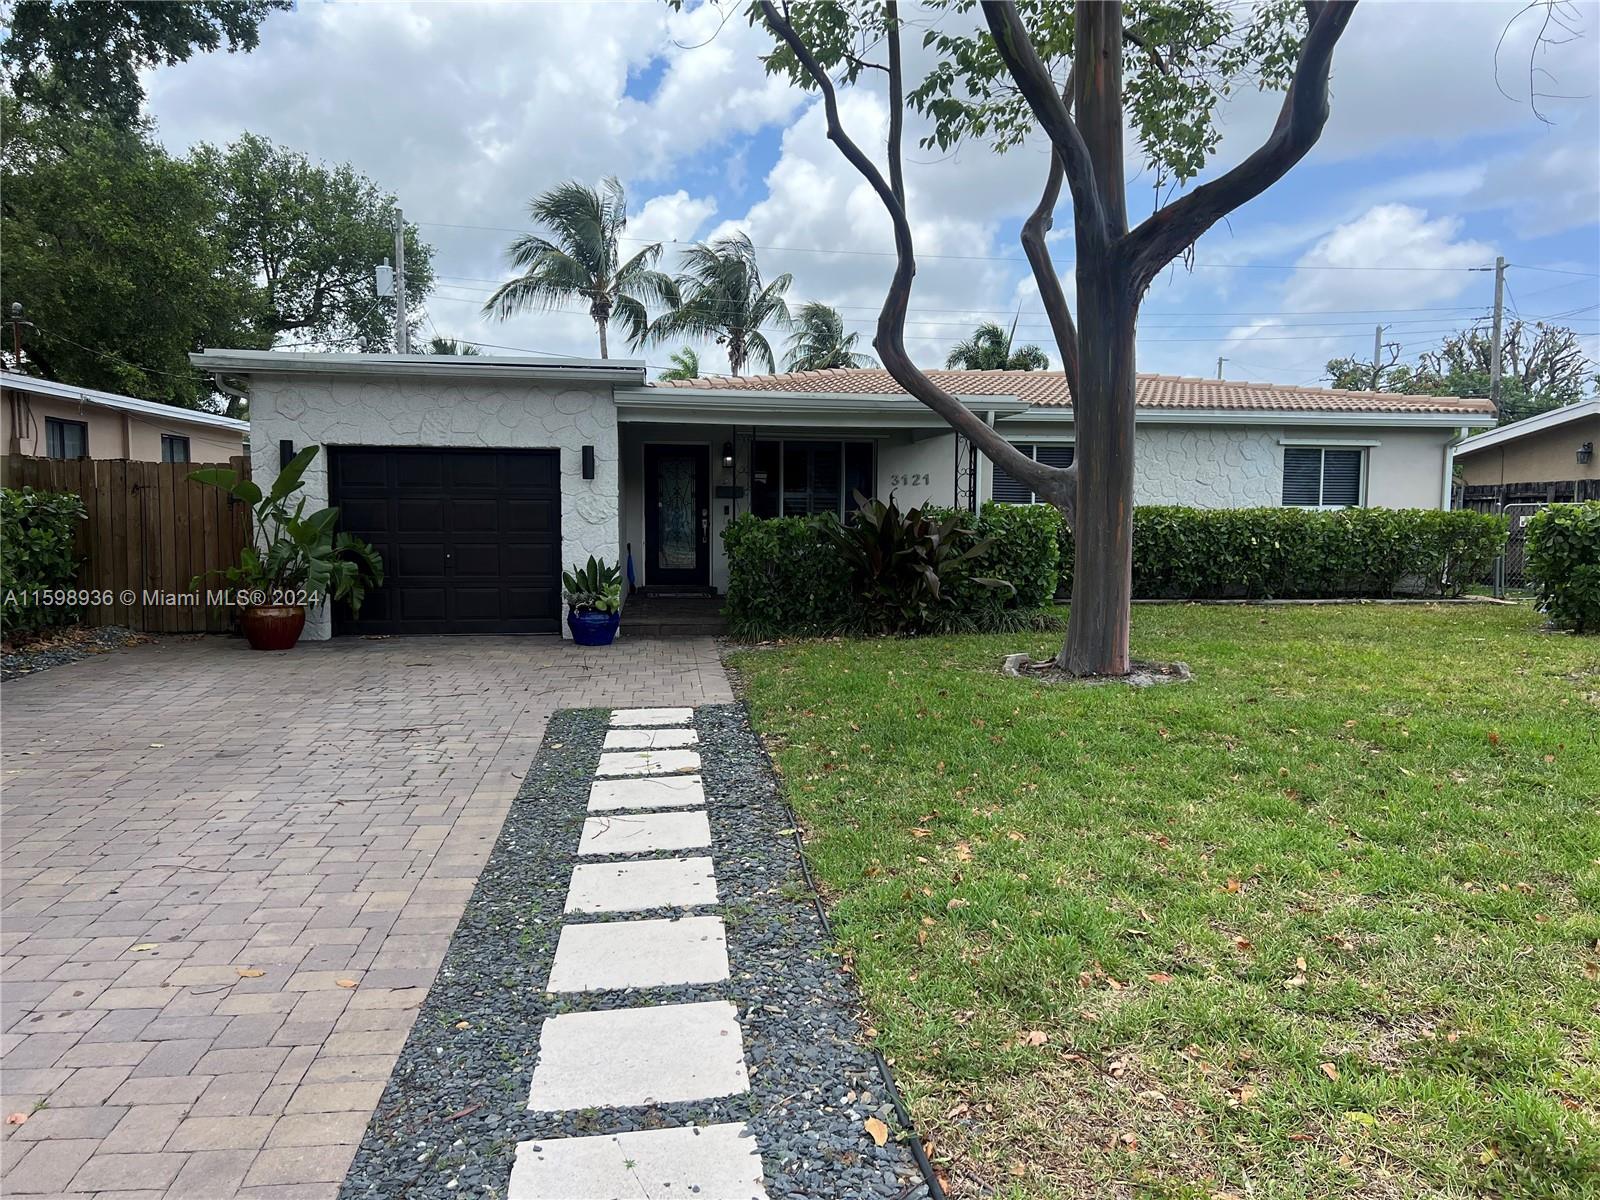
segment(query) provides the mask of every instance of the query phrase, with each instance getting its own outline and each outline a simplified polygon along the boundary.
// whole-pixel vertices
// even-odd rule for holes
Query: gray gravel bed
[[[627,919],[719,911],[727,927],[731,979],[721,984],[554,995],[545,993],[589,790],[609,716],[608,710],[567,710],[554,715],[343,1184],[341,1200],[504,1195],[517,1142],[728,1121],[748,1121],[760,1147],[773,1200],[924,1200],[928,1192],[909,1152],[869,1051],[862,1047],[853,986],[826,945],[820,920],[812,906],[769,765],[740,705],[696,709],[720,903],[716,908],[655,910],[580,919]],[[736,1004],[752,1086],[744,1096],[553,1114],[528,1112],[526,1102],[543,1018],[557,1013],[719,999]],[[875,1115],[890,1127],[891,1141],[876,1147],[862,1125]]]
[[[0,652],[0,681],[8,681],[149,640],[147,636],[124,627],[107,626],[103,627],[75,628],[61,631],[47,639]]]

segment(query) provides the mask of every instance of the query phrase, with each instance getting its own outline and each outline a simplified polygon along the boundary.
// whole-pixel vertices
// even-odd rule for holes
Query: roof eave
[[[1558,408],[1466,438],[1456,448],[1456,456],[1468,455],[1526,436],[1548,431],[1587,417],[1600,417],[1600,397]]]
[[[522,379],[533,381],[576,380],[624,385],[644,382],[646,366],[641,360],[557,358],[542,359],[496,356],[333,354],[215,349],[189,354],[195,367],[216,373],[241,375],[272,374],[325,375]]]
[[[1136,422],[1142,424],[1381,426],[1453,428],[1494,424],[1494,414],[1480,411],[1421,411],[1258,409],[1211,409],[1141,406],[1136,409]],[[1025,412],[1007,415],[1003,420],[1022,422],[1040,420],[1073,424],[1073,409],[1064,405],[1031,406]]]

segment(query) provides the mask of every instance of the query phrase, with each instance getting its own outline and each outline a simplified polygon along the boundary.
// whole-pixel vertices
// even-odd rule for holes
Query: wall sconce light
[[[730,442],[724,442],[722,449],[722,466],[726,469],[733,469],[735,462],[734,445]]]
[[[1576,454],[1576,459],[1579,464],[1587,464],[1592,461],[1594,452],[1593,441],[1581,444],[1578,448]]]
[[[581,457],[582,479],[587,480],[594,480],[596,472],[595,448],[591,445],[584,445],[581,449]]]
[[[288,465],[293,459],[296,453],[293,441],[288,439],[282,439],[279,443],[280,470]]]

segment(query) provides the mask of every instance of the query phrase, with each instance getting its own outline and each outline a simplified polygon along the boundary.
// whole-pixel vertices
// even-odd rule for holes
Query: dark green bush
[[[1577,633],[1600,632],[1600,499],[1574,504],[1554,504],[1532,517],[1526,528],[1527,569],[1539,586],[1539,606],[1558,627]]]
[[[825,526],[838,523],[834,516],[762,519],[745,513],[731,522],[722,534],[729,564],[729,581],[724,611],[731,632],[740,637],[764,637],[789,634],[816,634],[837,631],[853,606],[849,591],[849,567],[830,545]]]
[[[0,589],[5,635],[12,638],[75,620],[78,610],[71,606],[38,603],[37,592],[74,588],[79,563],[75,550],[78,525],[87,517],[82,500],[77,494],[40,492],[28,487],[21,489],[0,488]]]

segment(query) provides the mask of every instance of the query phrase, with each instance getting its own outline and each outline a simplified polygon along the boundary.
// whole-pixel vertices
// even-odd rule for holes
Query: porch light
[[[1579,446],[1576,452],[1576,459],[1579,464],[1588,464],[1593,458],[1594,450],[1592,441],[1583,443]]]
[[[726,469],[733,469],[735,462],[735,454],[732,442],[724,442],[722,450],[722,466]]]

